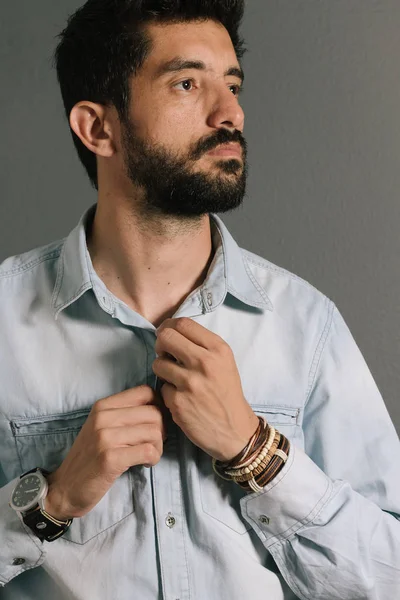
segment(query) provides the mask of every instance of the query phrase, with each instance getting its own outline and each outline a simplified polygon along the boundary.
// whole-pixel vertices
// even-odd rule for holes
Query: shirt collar
[[[259,284],[250,270],[249,266],[238,245],[229,232],[223,221],[215,213],[210,213],[212,237],[215,254],[207,276],[201,288],[212,294],[213,299],[210,303],[209,310],[213,310],[224,301],[227,291],[245,304],[258,308],[272,310],[272,305],[265,291]],[[113,310],[111,293],[107,293],[107,288],[94,271],[87,245],[86,238],[87,227],[94,217],[97,205],[95,203],[82,215],[77,225],[71,232],[64,242],[58,266],[57,276],[52,298],[52,306],[56,320],[59,313],[78,299],[89,289],[93,289],[102,308],[111,314]]]

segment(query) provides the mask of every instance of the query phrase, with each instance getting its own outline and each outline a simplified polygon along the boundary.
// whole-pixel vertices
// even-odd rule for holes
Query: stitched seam
[[[56,308],[55,305],[56,299],[59,293],[64,272],[64,261],[65,247],[65,243],[64,243],[61,250],[60,257],[60,262],[57,274],[57,277],[55,285],[53,291],[51,302],[52,306]]]
[[[35,417],[11,417],[11,421],[22,422],[31,422],[33,418],[41,419],[42,417],[46,419],[46,421],[53,422],[59,416],[60,420],[67,416],[67,419],[75,418],[79,418],[85,416],[89,413],[91,409],[84,409],[82,410],[75,411],[68,413],[62,413],[40,414]],[[54,417],[55,419],[51,418]],[[76,415],[76,417],[73,416]]]
[[[85,283],[79,289],[73,297],[72,297],[65,303],[55,307],[57,311],[58,312],[63,309],[67,308],[69,306],[77,299],[86,291],[90,289],[92,289],[92,287],[90,283]]]
[[[117,525],[129,517],[134,513],[133,507],[132,505],[132,510],[127,514],[122,517],[104,529],[98,532],[94,535],[83,542],[78,542],[64,537],[60,537],[59,539],[66,543],[74,544],[79,546],[83,546],[95,538],[101,535]]]
[[[325,497],[330,495],[333,486],[332,482],[328,477],[327,487],[320,499],[310,512],[301,520],[297,522],[286,530],[272,535],[269,537],[260,529],[265,540],[276,538],[278,536],[282,536],[289,537],[286,534],[291,532],[294,533],[302,527],[312,521],[312,519],[316,518],[326,502]],[[289,469],[283,474],[278,475],[275,482],[264,494],[260,494],[260,496],[264,495],[268,496],[269,492],[285,478],[293,467],[294,458]],[[250,496],[246,501],[246,512],[249,519],[256,524],[259,529],[258,525],[251,516],[248,511],[248,504],[252,499]]]
[[[80,431],[81,427],[77,427],[73,428],[70,428],[54,430],[50,432],[46,431],[47,432],[30,433],[15,435],[15,439],[26,438],[34,438],[38,437],[54,435],[58,435],[66,433],[76,433]]]
[[[265,258],[262,262],[254,258],[245,248],[241,250],[246,253],[246,257],[249,262],[254,265],[279,274],[288,276],[302,284],[306,287],[311,289],[315,291],[322,296],[324,295],[311,284],[299,276],[283,268],[272,264],[265,261]]]
[[[325,344],[332,324],[333,318],[333,313],[335,305],[327,299],[329,303],[329,308],[326,322],[319,341],[316,348],[312,362],[310,368],[308,379],[309,381],[305,399],[305,406],[307,405],[315,380],[317,371]]]
[[[249,520],[254,524],[252,527],[259,531],[264,541],[267,541],[272,538],[277,536],[271,536],[268,539],[267,536],[261,529],[256,521],[252,517],[249,513],[248,504],[255,496],[254,492],[247,497],[245,499],[244,505],[246,510],[246,514]],[[283,473],[283,471],[277,475],[273,481],[273,485],[267,490],[262,494],[260,496],[266,495],[267,496],[270,491],[283,480],[290,471],[293,465],[294,459],[293,459],[287,471]]]
[[[11,276],[17,275],[23,272],[31,270],[43,262],[59,257],[61,252],[61,248],[57,250],[52,252],[44,256],[34,260],[22,266],[9,270],[4,273],[0,273],[0,278],[13,277]]]
[[[242,261],[244,265],[246,271],[250,279],[257,290],[261,295],[270,307],[270,301],[265,291],[259,284],[254,275],[251,271],[247,262],[247,256],[245,260],[242,254]]]
[[[157,492],[155,482],[156,477],[156,473],[154,467],[150,467],[151,473],[152,490],[153,494],[153,500],[155,511],[154,519],[155,523],[155,532],[159,553],[159,562],[161,574],[161,593],[164,598],[164,592],[166,585],[165,571],[162,559],[162,550],[160,540],[160,524],[158,520],[157,509]]]
[[[187,549],[186,544],[185,524],[183,522],[182,527],[182,531],[183,543],[185,559],[186,563],[186,567],[188,575],[188,591],[189,597],[188,595],[189,600],[190,600],[191,596],[190,586],[191,576],[189,566]],[[182,510],[181,514],[184,515],[184,501],[183,494],[182,485],[180,485],[180,493]]]
[[[310,598],[303,595],[298,586],[295,580],[291,578],[289,572],[286,568],[284,557],[279,556],[282,558],[282,564],[279,565],[280,570],[285,572],[286,576],[285,578],[287,582],[290,581],[292,585],[299,597],[305,600],[310,600]],[[326,502],[321,505],[319,510],[313,517],[308,523],[313,523],[321,513],[326,506]],[[283,549],[283,544],[279,539],[269,547],[268,550],[272,548],[276,547],[279,554],[279,548]],[[343,488],[345,484],[343,483],[332,497],[328,498],[331,502],[339,493]],[[328,489],[331,491],[333,488],[333,483],[329,481]],[[316,507],[321,503],[326,495],[326,491],[325,493]],[[287,538],[284,542],[287,543]]]
[[[21,525],[40,552],[40,556],[36,562],[32,565],[26,566],[21,568],[17,573],[13,574],[13,576],[6,580],[4,580],[4,585],[9,582],[20,574],[27,571],[37,567],[44,556],[45,552],[42,546],[38,545],[37,538],[36,539],[32,531],[24,524],[22,520],[20,520]]]
[[[268,415],[268,422],[278,425],[285,425],[292,426],[298,424],[299,417],[300,413],[300,408],[296,407],[296,408],[276,405],[277,411],[271,410],[271,406],[267,406],[250,404],[251,407],[256,414],[260,413],[263,415]],[[282,416],[282,414],[286,419],[285,421]]]
[[[320,499],[311,511],[302,519],[298,521],[293,525],[286,530],[273,535],[268,538],[266,536],[266,540],[273,538],[282,538],[287,539],[293,534],[297,533],[301,529],[312,522],[318,516],[325,506],[330,496],[333,485],[330,479],[327,484],[327,487],[324,493]]]
[[[22,464],[21,458],[19,452],[16,438],[13,432],[10,421],[9,424],[14,441],[16,453],[17,454],[20,465],[21,472],[25,471],[24,470]]]
[[[230,292],[246,304],[248,304],[249,303],[249,299],[239,292],[231,285],[227,285],[227,290]],[[254,301],[252,298],[251,303],[251,304],[257,307],[258,308],[262,308],[266,306],[265,302],[260,302]],[[268,306],[270,306],[270,302],[268,300]]]
[[[340,493],[346,484],[345,480],[337,489],[336,491],[332,496],[331,493],[333,489],[333,482],[334,481],[330,480],[330,491],[331,489],[329,501],[333,501],[336,496]],[[314,522],[319,516],[327,504],[325,503],[316,514],[315,514],[310,522],[315,524]],[[315,526],[319,527],[318,525]]]

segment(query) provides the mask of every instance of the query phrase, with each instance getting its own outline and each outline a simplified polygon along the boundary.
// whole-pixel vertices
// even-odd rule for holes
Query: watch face
[[[35,474],[30,474],[29,476],[25,477],[20,481],[16,487],[12,496],[12,501],[14,505],[18,508],[23,508],[33,502],[37,496],[41,488],[42,483],[40,478]]]

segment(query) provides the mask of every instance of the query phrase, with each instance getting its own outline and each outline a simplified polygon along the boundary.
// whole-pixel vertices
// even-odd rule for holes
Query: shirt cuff
[[[281,471],[262,491],[249,494],[240,500],[241,510],[243,517],[251,526],[267,548],[276,542],[288,538],[312,521],[323,508],[330,498],[334,484],[321,469],[300,449],[291,444],[288,460]]]
[[[5,585],[19,574],[23,572],[39,566],[44,562],[45,556],[45,552],[43,548],[43,543],[25,525],[20,517],[8,504],[10,497],[18,479],[15,479],[0,489],[0,588]]]

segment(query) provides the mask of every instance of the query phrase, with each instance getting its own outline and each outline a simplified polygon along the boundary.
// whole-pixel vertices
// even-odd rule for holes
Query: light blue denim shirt
[[[0,267],[0,600],[287,600],[295,598],[311,600],[395,600],[400,598],[400,443],[388,413],[363,357],[333,302],[300,278],[239,247],[218,215],[210,214],[215,256],[204,283],[187,297],[173,317],[189,317],[223,338],[233,350],[245,397],[253,409],[292,441],[289,459],[281,473],[260,493],[247,493],[234,483],[217,478],[208,455],[193,445],[174,424],[159,462],[154,468],[134,467],[121,476],[92,512],[74,522],[65,536],[52,543],[42,543],[30,533],[7,503],[19,475],[37,466],[54,471],[68,452],[95,401],[142,384],[154,387],[155,327],[112,294],[94,272],[86,244],[85,229],[97,206],[92,206],[66,239],[6,260]]]

